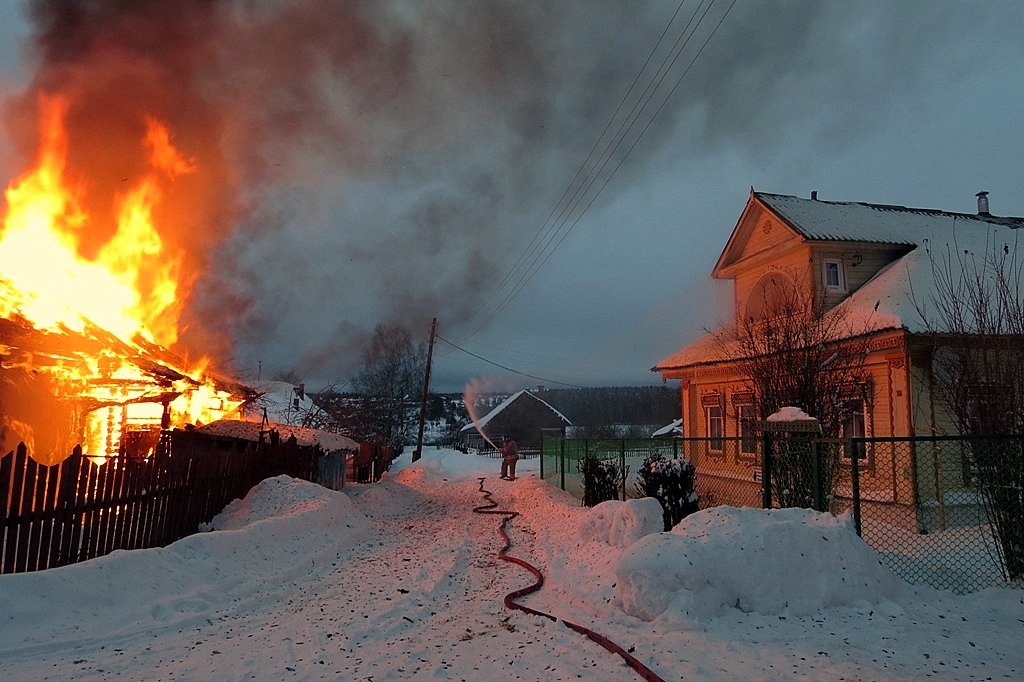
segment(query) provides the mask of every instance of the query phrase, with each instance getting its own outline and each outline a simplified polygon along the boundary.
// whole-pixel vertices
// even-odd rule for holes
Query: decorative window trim
[[[705,408],[711,406],[722,406],[723,402],[721,393],[716,391],[702,394],[700,398],[701,405]]]
[[[846,293],[845,270],[843,260],[836,258],[826,258],[822,260],[822,280],[825,290],[832,293]],[[837,284],[829,284],[829,266],[834,264],[836,274]]]

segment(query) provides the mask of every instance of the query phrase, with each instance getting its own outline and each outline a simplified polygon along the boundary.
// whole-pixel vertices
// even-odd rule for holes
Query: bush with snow
[[[628,475],[628,467],[621,469],[619,463],[613,460],[603,460],[593,455],[588,454],[579,460],[578,467],[582,477],[583,499],[583,506],[593,507],[605,501],[617,499],[620,486]]]
[[[600,503],[589,511],[581,523],[580,534],[583,538],[600,542],[617,547],[627,547],[646,535],[662,531],[662,507],[658,500],[649,497],[641,499],[624,501],[611,500]]]
[[[809,615],[823,608],[869,602],[878,604],[907,594],[908,586],[879,561],[874,551],[857,536],[849,519],[803,509],[762,509],[717,507],[689,515],[670,532],[647,536],[629,547],[621,558],[616,569],[618,593],[626,613],[648,621],[656,620],[670,627],[689,628],[732,609],[769,615],[778,614]]]
[[[684,518],[698,510],[698,499],[695,489],[695,467],[684,458],[666,458],[658,452],[645,459],[637,474],[636,488],[640,496],[657,498],[663,509],[663,530],[668,531]]]

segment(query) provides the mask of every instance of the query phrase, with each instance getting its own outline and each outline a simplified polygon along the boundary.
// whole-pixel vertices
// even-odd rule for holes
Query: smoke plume
[[[254,373],[259,359],[266,373],[288,370],[327,381],[350,376],[376,324],[401,323],[423,332],[434,315],[449,329],[467,319],[529,241],[599,134],[674,11],[677,3],[578,2],[254,0],[45,0],[32,3],[34,76],[30,90],[9,107],[7,120],[26,160],[35,150],[34,120],[40,92],[69,95],[70,167],[89,170],[78,178],[96,196],[95,225],[82,240],[83,254],[98,248],[109,235],[103,206],[138,169],[127,150],[136,147],[150,115],[166,122],[177,146],[199,169],[174,181],[166,239],[185,250],[190,289],[183,344]],[[765,135],[788,130],[787,106],[845,107],[811,98],[815,84],[845,78],[851,99],[863,99],[861,122],[813,132],[834,144],[856,133],[884,103],[871,99],[872,76],[886,57],[903,64],[913,41],[895,41],[881,53],[863,54],[854,40],[858,31],[886,30],[889,10],[879,4],[862,13],[843,43],[827,27],[848,21],[853,10],[815,1],[739,4],[699,59],[657,127],[616,180],[626,186],[643,157],[662,153],[657,141],[684,124],[695,156],[725,144],[748,146],[756,154]],[[831,40],[836,59],[825,63],[810,58]],[[903,5],[893,11],[919,14],[934,25],[936,13]],[[915,73],[888,63],[885,71],[910,83]]]

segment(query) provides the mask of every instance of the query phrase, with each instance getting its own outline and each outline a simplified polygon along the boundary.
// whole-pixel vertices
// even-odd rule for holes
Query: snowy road
[[[116,553],[77,565],[37,573],[0,576],[0,680],[474,680],[637,680],[636,674],[611,653],[558,623],[503,608],[504,594],[532,583],[532,577],[518,566],[497,559],[500,517],[471,511],[485,502],[476,477],[483,475],[499,506],[521,512],[511,526],[512,551],[546,573],[544,589],[522,600],[528,606],[589,627],[626,648],[666,680],[916,680],[1021,679],[1024,675],[1024,593],[1006,588],[963,597],[907,587],[877,562],[872,550],[833,517],[797,510],[709,510],[690,517],[670,534],[649,531],[621,543],[612,537],[638,527],[637,509],[620,502],[619,516],[581,508],[576,500],[537,479],[536,460],[520,462],[522,478],[513,483],[496,479],[497,461],[429,449],[420,463],[401,462],[389,480],[337,493],[285,477],[266,480],[214,520],[213,531],[190,536],[165,548]],[[624,564],[640,566],[647,597],[667,608],[652,620],[629,615],[624,601],[644,594],[624,592]]]
[[[286,584],[267,584],[238,603],[174,620],[170,628],[156,620],[152,627],[106,640],[86,635],[66,642],[68,648],[56,652],[46,645],[30,648],[16,666],[19,679],[291,679],[389,680],[394,679],[513,679],[542,680],[617,679],[630,671],[597,645],[553,622],[508,611],[501,606],[504,594],[533,581],[526,571],[497,559],[499,517],[474,514],[472,509],[484,502],[476,480],[434,486],[422,481],[419,491],[404,490],[396,495],[390,483],[350,490],[375,526],[360,543],[340,542],[332,558],[329,544],[311,561],[282,544],[280,560],[292,565],[293,573]],[[519,532],[514,536],[528,553],[530,533]],[[0,668],[16,663],[8,651]],[[172,610],[188,612],[190,605],[178,603]]]

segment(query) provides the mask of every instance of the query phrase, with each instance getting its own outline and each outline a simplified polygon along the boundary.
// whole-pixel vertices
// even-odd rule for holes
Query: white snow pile
[[[800,408],[792,406],[787,406],[781,408],[776,412],[767,417],[765,421],[774,422],[807,421],[816,419],[809,415]]]
[[[622,548],[628,547],[645,536],[663,531],[664,526],[662,506],[657,499],[649,497],[640,499],[623,501],[609,500],[594,506],[584,518],[580,526],[580,534],[583,538]]]
[[[260,593],[310,574],[328,570],[340,547],[359,541],[371,531],[369,521],[344,494],[283,475],[259,482],[242,500],[235,500],[207,526],[213,531],[194,534],[164,547],[115,552],[89,561],[50,570],[4,576],[3,590],[5,606],[0,620],[0,638],[9,648],[58,647],[62,641],[79,641],[93,631],[107,638],[155,626],[182,627],[198,619],[204,623],[209,612],[254,599]]]
[[[690,629],[731,609],[768,615],[810,615],[824,608],[889,601],[907,594],[908,586],[878,560],[876,553],[857,536],[848,517],[841,518],[804,509],[765,510],[748,508],[719,507],[690,514],[668,533],[648,535],[625,550],[616,568],[618,594],[626,613],[647,621],[657,620],[669,628]]]
[[[199,530],[240,530],[261,522],[275,524],[289,530],[301,531],[301,527],[340,523],[353,515],[362,516],[354,507],[348,497],[307,481],[291,478],[285,474],[262,481],[252,488],[244,498],[233,500],[208,524],[203,524]]]

